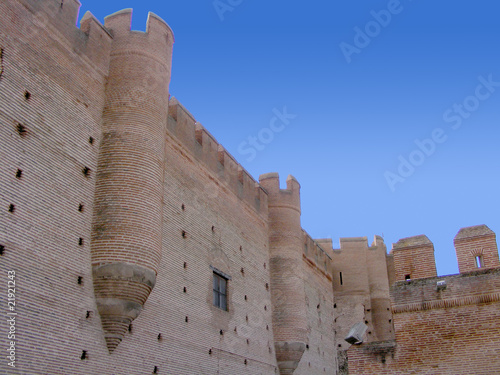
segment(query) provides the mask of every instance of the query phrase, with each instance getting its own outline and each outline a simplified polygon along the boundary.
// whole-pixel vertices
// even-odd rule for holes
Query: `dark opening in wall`
[[[185,211],[185,206],[183,203],[181,206],[182,211]]]
[[[219,335],[224,335],[224,331],[222,330],[221,329],[219,333],[221,334]]]
[[[246,340],[247,345],[251,344],[250,343],[249,339]]]
[[[184,294],[185,293],[187,293],[187,289],[185,286],[183,289]]]
[[[185,322],[188,323],[189,321],[189,319],[187,315],[185,318]]]
[[[405,276],[405,280],[407,281],[411,280],[411,276],[412,275],[408,274],[406,275]]]
[[[24,94],[25,99],[28,100],[31,98],[31,93],[29,91],[25,91]]]
[[[212,226],[211,228],[212,232],[215,232],[215,226]]]
[[[245,302],[246,301],[247,301],[248,298],[246,294],[244,297]]]
[[[245,358],[244,363],[246,366],[248,362],[247,363],[247,359],[246,360]]]
[[[21,137],[23,137],[27,134],[27,130],[25,126],[19,123],[18,123],[16,127],[16,129],[18,133]]]
[[[157,366],[154,366],[153,374],[157,374],[158,372],[159,371]]]
[[[3,74],[3,48],[0,48],[0,80]]]
[[[131,323],[128,328],[128,332],[131,333],[132,333],[133,329],[133,327]]]
[[[157,339],[160,343],[163,339],[161,332],[159,335],[158,333]]]
[[[0,256],[4,255],[4,251],[5,249],[4,245],[0,245]]]
[[[182,233],[182,237],[185,238],[186,238],[187,235],[185,231],[183,229]]]
[[[89,319],[91,316],[91,311],[87,311],[86,314],[86,319]]]
[[[340,272],[339,274],[340,282],[341,287],[343,284],[343,279],[342,272]]]
[[[240,270],[242,275],[244,276],[245,273],[244,268],[240,268],[242,269]]]
[[[90,136],[88,141],[90,145],[91,143],[91,146],[94,142],[94,138]]]
[[[183,267],[185,269],[187,269],[187,262],[184,262]]]
[[[90,168],[89,168],[85,166],[82,170],[82,174],[83,173],[85,177],[89,177],[91,172]]]
[[[83,246],[84,242],[83,238],[79,238],[79,243],[78,241],[79,245],[79,246]]]
[[[84,208],[84,205],[83,204],[79,204],[78,210],[79,212],[83,212]]]
[[[15,208],[16,208],[14,204],[10,204],[8,210],[10,213],[14,213],[15,212]]]
[[[84,360],[88,358],[87,351],[85,350],[83,350],[81,356],[81,360]]]
[[[79,276],[77,280],[77,283],[80,285],[84,284],[83,283],[83,277],[81,276]]]
[[[212,355],[212,349],[209,349],[209,355]]]
[[[16,177],[17,179],[21,179],[22,177],[23,171],[19,169],[17,169],[16,173]]]

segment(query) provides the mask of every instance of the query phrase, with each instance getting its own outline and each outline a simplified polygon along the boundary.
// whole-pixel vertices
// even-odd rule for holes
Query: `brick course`
[[[263,175],[259,184],[168,91],[173,37],[171,29],[157,16],[150,14],[146,33],[130,31],[131,10],[124,10],[107,17],[103,26],[88,12],[77,29],[75,24],[80,3],[76,0],[7,0],[0,3],[0,267],[1,276],[15,269],[17,306],[16,370],[0,359],[0,373],[25,374],[171,374],[347,374],[346,356],[350,374],[493,374],[499,365],[499,325],[500,273],[495,234],[484,226],[461,229],[455,241],[461,274],[437,279],[432,242],[424,236],[402,239],[388,256],[382,238],[377,236],[370,247],[366,237],[341,239],[341,249],[333,249],[331,239],[314,240],[301,228],[299,183],[291,175],[287,180],[287,189],[280,189],[278,174]],[[214,269],[228,277],[227,312],[213,306],[212,280]],[[353,324],[363,322],[368,326],[363,345],[353,347],[343,339]],[[8,348],[7,324],[0,325],[0,347]],[[484,256],[484,270],[471,265],[477,252]],[[437,290],[436,282],[446,280],[446,288]],[[0,305],[6,306],[5,294],[1,294]]]

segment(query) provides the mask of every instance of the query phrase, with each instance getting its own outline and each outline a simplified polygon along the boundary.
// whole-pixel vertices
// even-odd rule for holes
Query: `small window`
[[[405,279],[406,281],[410,281],[411,280],[411,276],[412,275],[409,274],[405,275]]]
[[[215,272],[213,274],[213,305],[227,312],[227,283],[228,279],[219,274]]]
[[[475,257],[476,266],[477,268],[481,268],[484,267],[483,260],[482,256],[480,255],[479,255]]]

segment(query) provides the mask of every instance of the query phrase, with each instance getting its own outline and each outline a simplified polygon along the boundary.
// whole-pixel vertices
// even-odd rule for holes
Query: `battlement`
[[[415,311],[436,309],[500,301],[500,277],[500,268],[496,269],[486,269],[474,271],[457,275],[453,275],[427,278],[402,282],[396,282],[391,288],[391,298],[393,305],[392,309],[394,314]]]
[[[267,217],[268,194],[222,145],[220,145],[213,135],[205,129],[201,123],[197,122],[193,115],[173,96],[169,101],[168,124],[167,122],[168,133],[176,139],[183,147],[189,151],[191,155],[211,172],[216,175],[219,181],[221,182],[239,198],[244,201],[261,215]]]
[[[259,180],[261,184],[266,190],[270,197],[273,197],[273,205],[285,208],[295,209],[300,215],[301,211],[300,192],[300,184],[294,176],[289,175],[286,181],[287,189],[280,189],[280,179],[278,173],[268,173],[260,175]]]
[[[320,243],[312,238],[307,232],[303,230],[304,240],[304,247],[303,256],[306,261],[332,281],[333,273],[332,257],[325,251]]]
[[[112,14],[106,17],[105,18],[104,26],[109,30],[113,36],[120,36],[134,34],[145,34],[156,39],[162,38],[171,45],[174,41],[174,33],[168,24],[159,16],[149,11],[146,26],[146,32],[131,30],[131,26],[133,10],[131,8],[127,8]]]
[[[10,19],[18,20],[13,35],[25,43],[25,48],[29,45],[38,46],[37,51],[47,49],[39,46],[47,46],[55,43],[60,44],[67,50],[75,53],[88,62],[102,74],[106,74],[108,69],[110,47],[112,39],[111,35],[99,21],[87,11],[83,18],[79,29],[76,25],[81,4],[78,0],[20,0],[16,2],[3,2],[1,11]]]

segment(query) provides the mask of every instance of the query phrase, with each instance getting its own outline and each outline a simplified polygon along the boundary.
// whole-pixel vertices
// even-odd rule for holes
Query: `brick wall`
[[[480,225],[478,226],[463,228],[459,231],[454,240],[457,258],[460,272],[464,273],[484,268],[493,268],[500,267],[499,255],[498,252],[495,233],[489,229],[486,225]]]
[[[4,360],[0,361],[0,372],[27,374],[150,374],[156,369],[159,374],[274,374],[276,369],[271,312],[267,212],[267,196],[251,177],[192,119],[184,113],[170,117],[167,129],[163,191],[161,259],[158,264],[156,285],[141,314],[128,328],[121,343],[113,354],[109,354],[95,300],[92,278],[90,240],[98,154],[101,143],[101,121],[105,100],[105,87],[112,37],[90,14],[84,17],[81,30],[74,28],[78,3],[43,0],[39,1],[7,1],[0,4],[0,46],[2,53],[0,84],[1,180],[0,243],[4,248],[0,268],[3,276],[9,270],[17,271],[18,324],[17,369],[12,371]],[[228,312],[212,306],[212,266],[230,276],[228,283]],[[1,347],[7,346],[7,325],[1,325]],[[170,105],[170,113],[176,115],[178,106]]]
[[[471,374],[484,375],[497,373],[500,365],[500,269],[474,272],[466,274],[396,283],[391,289],[391,295],[396,333],[396,342],[384,342],[351,347],[348,352],[349,360],[349,374],[403,374],[452,375]],[[437,290],[436,281],[446,281],[446,289]]]
[[[107,32],[90,18],[86,19],[87,34],[74,27],[78,2],[68,1],[61,8],[61,1],[4,1],[0,3],[0,44],[3,70],[0,80],[0,243],[5,248],[0,264],[0,276],[5,279],[8,270],[15,270],[17,275],[17,371],[8,367],[4,357],[0,362],[0,373],[35,374],[82,373],[88,361],[80,360],[82,351],[92,347],[102,340],[102,330],[96,318],[90,264],[90,233],[97,157],[100,139],[100,123],[104,100],[104,88],[111,39]],[[0,326],[0,346],[7,347],[6,324]],[[3,292],[0,305],[6,306]],[[16,179],[17,169],[22,171],[21,177]],[[85,167],[89,169],[88,177],[83,172]],[[14,212],[8,212],[11,204]]]
[[[306,233],[304,231],[304,244],[303,263],[305,271],[305,284],[308,330],[308,345],[300,362],[295,374],[336,374],[337,365],[336,360],[337,352],[335,343],[336,337],[334,326],[334,307],[331,271],[332,273],[330,257],[323,248]]]
[[[393,257],[394,270],[395,274],[393,279],[396,281],[403,281],[406,279],[416,279],[437,276],[434,253],[434,247],[431,241],[424,235],[400,239],[393,247],[391,254]]]

